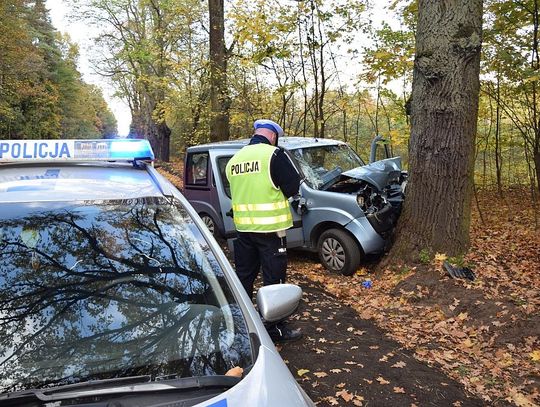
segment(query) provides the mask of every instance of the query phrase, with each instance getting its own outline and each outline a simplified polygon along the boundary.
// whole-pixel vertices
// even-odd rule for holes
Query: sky
[[[64,0],[46,0],[47,8],[49,9],[52,23],[58,31],[69,34],[72,41],[78,44],[80,53],[78,68],[82,75],[85,82],[96,85],[100,87],[107,102],[118,123],[118,134],[124,136],[128,134],[131,120],[131,116],[129,108],[125,102],[118,98],[114,97],[114,89],[111,84],[106,82],[104,78],[93,72],[89,56],[92,45],[91,38],[95,29],[81,22],[70,22],[68,17],[69,9]],[[374,23],[378,24],[383,20],[389,22],[392,20],[384,7],[388,4],[388,0],[378,0],[373,3],[375,7],[374,19]]]
[[[92,29],[82,23],[74,23],[69,21],[68,16],[68,8],[63,0],[46,0],[47,7],[50,11],[51,20],[53,25],[58,31],[69,34],[72,41],[78,44],[80,53],[78,68],[82,75],[85,82],[96,85],[100,87],[107,102],[118,123],[118,131],[119,135],[127,135],[129,131],[129,127],[131,120],[130,110],[126,103],[119,99],[113,96],[114,90],[112,86],[102,77],[94,73],[91,67],[89,56],[89,50],[92,45],[90,38],[92,34]]]

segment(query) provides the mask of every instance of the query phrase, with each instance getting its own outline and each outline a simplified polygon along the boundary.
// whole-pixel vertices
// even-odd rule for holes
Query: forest
[[[59,32],[52,26],[49,14],[44,1],[1,1],[0,9],[0,139],[99,138],[116,134],[116,120],[109,109],[100,89],[83,81],[77,68],[78,48],[76,44],[71,43],[68,36]]]
[[[365,156],[373,135],[382,134],[406,163],[411,122],[406,107],[411,95],[418,7],[417,1],[392,1],[385,12],[393,17],[374,26],[372,4],[363,0],[330,2],[321,0],[268,2],[239,0],[227,2],[225,9],[222,1],[166,0],[68,0],[73,20],[100,27],[100,35],[94,39],[94,68],[112,83],[118,96],[128,102],[133,119],[131,135],[160,139],[154,147],[162,160],[181,155],[186,146],[206,141],[250,136],[252,120],[261,117],[270,117],[281,123],[289,135],[339,138],[348,142]],[[0,132],[1,138],[76,138],[99,137],[116,132],[114,119],[97,87],[84,83],[77,69],[78,50],[67,35],[59,32],[52,26],[44,0],[12,0],[2,2],[0,13]],[[475,146],[475,179],[478,186],[494,186],[499,189],[516,183],[529,185],[536,201],[540,168],[540,132],[538,120],[538,13],[536,0],[522,2],[486,0],[483,7],[483,35],[481,65],[481,85]]]

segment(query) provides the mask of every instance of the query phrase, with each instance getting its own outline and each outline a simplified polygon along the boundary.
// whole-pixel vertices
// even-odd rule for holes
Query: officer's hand
[[[301,216],[307,212],[306,200],[303,198],[299,196],[295,196],[291,203],[291,205],[293,209],[297,214]]]
[[[301,198],[298,207],[298,212],[301,216],[307,213],[308,209],[306,200],[303,198]]]

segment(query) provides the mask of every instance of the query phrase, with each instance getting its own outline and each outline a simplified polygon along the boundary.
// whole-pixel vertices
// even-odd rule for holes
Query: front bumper
[[[378,211],[374,213],[367,214],[366,216],[369,222],[375,231],[384,238],[386,239],[390,234],[397,223],[401,210],[401,205],[397,206],[388,203],[385,207]]]

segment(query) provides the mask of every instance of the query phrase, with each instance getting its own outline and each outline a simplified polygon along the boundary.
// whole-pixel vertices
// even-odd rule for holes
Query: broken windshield
[[[290,150],[307,181],[310,186],[316,189],[325,189],[344,172],[360,166],[365,165],[361,158],[347,144],[338,144],[334,145],[324,145]]]

